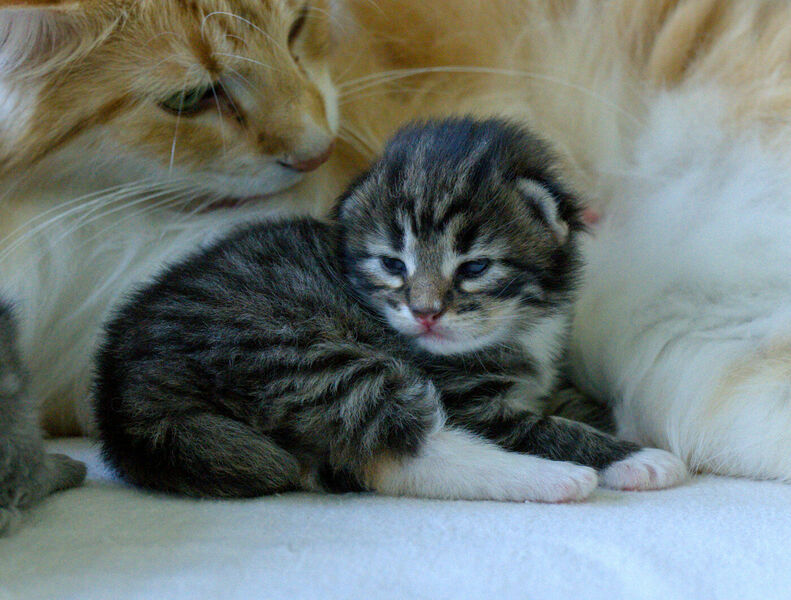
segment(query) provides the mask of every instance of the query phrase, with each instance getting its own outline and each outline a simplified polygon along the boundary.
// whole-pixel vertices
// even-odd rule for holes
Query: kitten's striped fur
[[[335,225],[308,219],[254,226],[167,270],[150,286],[138,292],[110,324],[98,362],[97,415],[105,456],[130,481],[153,488],[201,496],[250,496],[296,489],[371,489],[386,493],[445,498],[559,501],[583,499],[596,485],[598,468],[609,485],[628,488],[662,487],[678,482],[686,474],[681,462],[665,452],[645,450],[575,422],[539,415],[542,406],[555,389],[578,269],[577,242],[583,228],[576,203],[554,174],[551,155],[540,140],[516,126],[496,120],[482,122],[460,119],[417,125],[401,131],[389,144],[382,159],[338,201]]]

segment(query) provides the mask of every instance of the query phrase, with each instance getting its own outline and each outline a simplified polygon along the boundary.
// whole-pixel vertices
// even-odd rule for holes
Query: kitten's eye
[[[160,107],[169,112],[184,116],[189,116],[197,114],[206,110],[214,106],[214,97],[211,85],[202,87],[185,90],[177,93],[160,103]]]
[[[478,277],[487,271],[491,264],[490,259],[480,259],[478,260],[466,262],[459,266],[457,272],[458,276],[465,278],[473,278]]]
[[[406,266],[404,262],[398,259],[390,257],[381,257],[381,263],[384,269],[391,274],[400,276],[406,274]]]
[[[303,30],[308,16],[309,5],[305,4],[302,8],[297,18],[294,22],[289,32],[288,39],[288,45],[291,46]]]

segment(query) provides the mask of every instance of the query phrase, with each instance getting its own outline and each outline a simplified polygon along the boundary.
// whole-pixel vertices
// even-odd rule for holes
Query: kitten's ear
[[[570,225],[563,217],[559,203],[559,199],[543,184],[533,179],[520,178],[517,182],[517,187],[529,203],[537,210],[549,227],[553,236],[559,244],[565,243],[568,239],[570,232]]]

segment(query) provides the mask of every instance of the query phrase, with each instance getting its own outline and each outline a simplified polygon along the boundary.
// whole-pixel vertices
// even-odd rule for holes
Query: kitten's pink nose
[[[415,318],[425,330],[430,330],[435,326],[442,316],[442,311],[437,312],[437,311],[417,309],[412,308],[411,311]]]
[[[315,170],[327,161],[330,157],[335,147],[335,143],[333,140],[329,145],[325,151],[318,155],[307,159],[297,159],[285,161],[278,161],[281,166],[300,172],[309,172]]]

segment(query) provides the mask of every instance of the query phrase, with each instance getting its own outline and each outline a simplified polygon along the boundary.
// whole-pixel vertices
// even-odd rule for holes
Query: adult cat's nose
[[[329,159],[335,147],[335,143],[333,140],[324,151],[317,155],[311,157],[305,158],[296,157],[278,161],[281,166],[300,172],[307,172],[315,170]]]

